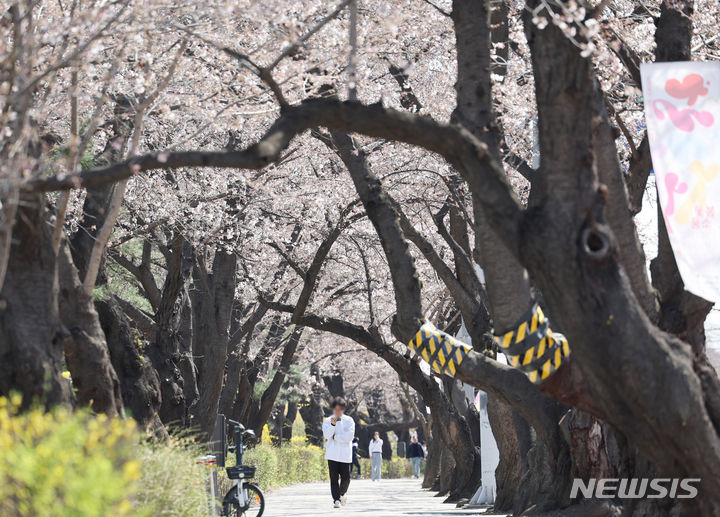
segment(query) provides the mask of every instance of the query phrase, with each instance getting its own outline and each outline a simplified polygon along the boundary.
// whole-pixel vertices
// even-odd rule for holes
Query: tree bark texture
[[[124,416],[123,403],[120,382],[111,362],[105,335],[102,328],[91,296],[87,296],[82,287],[82,283],[78,276],[67,242],[62,242],[57,257],[60,289],[58,299],[61,320],[70,333],[64,341],[65,359],[73,380],[73,386],[76,390],[77,400],[82,405],[89,405],[94,411],[105,413],[109,416]]]
[[[125,409],[129,415],[136,420],[141,428],[157,432],[163,433],[159,413],[161,402],[160,382],[156,371],[144,351],[146,344],[141,340],[139,331],[134,328],[125,313],[112,299],[97,301],[95,305],[108,347],[111,360],[119,381]]]
[[[58,287],[55,256],[52,248],[50,227],[46,222],[43,195],[22,195],[19,202],[5,281],[0,292],[0,394],[7,396],[12,392],[19,392],[23,397],[22,406],[28,407],[36,403],[48,406],[71,403],[72,397],[70,382],[62,377],[63,343],[68,334],[60,319],[57,303]]]

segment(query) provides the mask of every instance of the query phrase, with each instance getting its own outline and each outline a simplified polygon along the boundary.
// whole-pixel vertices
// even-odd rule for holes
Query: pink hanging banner
[[[648,134],[659,199],[664,219],[680,274],[687,290],[709,301],[720,302],[720,62],[669,62],[642,64],[641,69],[642,83]]]

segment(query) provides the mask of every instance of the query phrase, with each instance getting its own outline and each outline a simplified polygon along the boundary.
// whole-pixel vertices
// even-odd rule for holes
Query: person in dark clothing
[[[354,465],[357,470],[357,477],[360,478],[361,474],[361,469],[359,461],[358,449],[359,445],[359,438],[355,437],[352,444],[352,463],[350,466],[350,472],[352,475],[353,467]]]
[[[407,457],[411,459],[413,466],[413,474],[415,478],[419,478],[421,469],[421,461],[425,456],[424,451],[422,447],[418,442],[416,435],[412,439],[412,443],[408,446]]]

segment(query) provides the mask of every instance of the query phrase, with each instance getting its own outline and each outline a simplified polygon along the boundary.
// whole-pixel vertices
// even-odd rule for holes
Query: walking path
[[[484,508],[466,509],[458,509],[452,504],[442,504],[443,498],[421,488],[421,481],[412,479],[400,479],[396,480],[384,480],[375,483],[369,480],[353,480],[350,485],[347,505],[340,509],[333,509],[328,483],[316,483],[299,485],[278,489],[266,494],[266,510],[262,517],[315,517],[326,514],[338,517],[399,517],[403,516],[422,517],[484,515],[484,516],[501,514],[487,514]]]

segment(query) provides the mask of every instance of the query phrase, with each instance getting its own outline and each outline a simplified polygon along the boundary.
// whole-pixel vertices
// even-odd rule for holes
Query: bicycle
[[[261,517],[264,510],[264,497],[258,486],[247,481],[255,476],[256,466],[243,465],[243,454],[246,450],[245,439],[251,437],[255,437],[254,431],[248,430],[239,422],[228,419],[228,423],[234,425],[234,435],[235,445],[228,447],[229,452],[234,449],[236,456],[236,465],[226,468],[227,475],[233,482],[233,487],[228,491],[223,500],[223,517]]]

